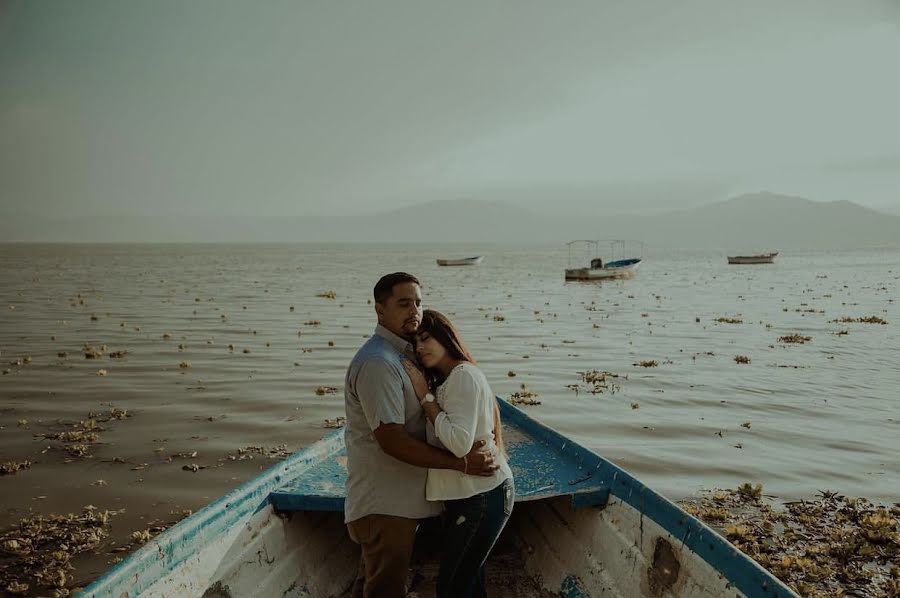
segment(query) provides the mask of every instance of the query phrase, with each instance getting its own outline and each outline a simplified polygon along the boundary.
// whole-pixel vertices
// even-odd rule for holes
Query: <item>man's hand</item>
[[[469,475],[483,476],[487,477],[492,476],[499,466],[495,464],[493,453],[484,449],[486,441],[481,440],[474,443],[472,448],[469,452],[461,461],[461,466],[457,469]]]

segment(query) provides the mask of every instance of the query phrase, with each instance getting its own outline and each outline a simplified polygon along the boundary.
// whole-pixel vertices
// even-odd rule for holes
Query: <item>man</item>
[[[346,413],[345,442],[348,454],[345,518],[350,538],[362,547],[362,555],[354,596],[369,598],[399,598],[405,596],[405,586],[418,520],[439,514],[441,504],[424,500],[427,468],[454,469],[474,475],[491,475],[496,468],[489,453],[478,452],[484,442],[478,444],[463,459],[425,443],[425,419],[412,385],[402,365],[404,359],[415,360],[411,341],[422,319],[421,294],[418,280],[410,274],[398,272],[382,277],[374,287],[375,310],[379,319],[375,334],[361,347],[349,366],[345,382],[345,403]]]

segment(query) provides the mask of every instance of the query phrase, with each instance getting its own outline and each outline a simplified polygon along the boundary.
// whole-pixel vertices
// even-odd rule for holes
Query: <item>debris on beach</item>
[[[520,390],[511,394],[509,398],[509,402],[514,405],[540,405],[541,401],[537,400],[538,395],[529,389],[526,384],[522,383],[520,387]]]
[[[804,344],[812,340],[811,336],[806,336],[799,334],[793,334],[789,335],[778,337],[778,342],[789,344]]]
[[[700,497],[681,501],[684,509],[705,522],[803,596],[817,597],[852,595],[879,596],[899,596],[900,592],[900,503],[890,506],[876,505],[864,498],[847,498],[835,492],[821,491],[817,499],[796,501],[775,505],[762,494],[762,486],[747,483],[734,490],[714,491]]]

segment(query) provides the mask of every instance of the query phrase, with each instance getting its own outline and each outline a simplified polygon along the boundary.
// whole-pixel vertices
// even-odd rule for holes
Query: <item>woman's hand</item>
[[[418,399],[421,401],[429,391],[428,384],[423,374],[413,362],[409,360],[403,360],[402,363],[412,384]]]

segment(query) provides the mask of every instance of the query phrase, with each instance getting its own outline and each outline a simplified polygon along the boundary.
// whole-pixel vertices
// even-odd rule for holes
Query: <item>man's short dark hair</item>
[[[413,275],[403,272],[395,272],[381,277],[374,287],[373,294],[376,303],[384,304],[392,295],[394,286],[404,283],[413,283],[420,285],[419,280]]]

